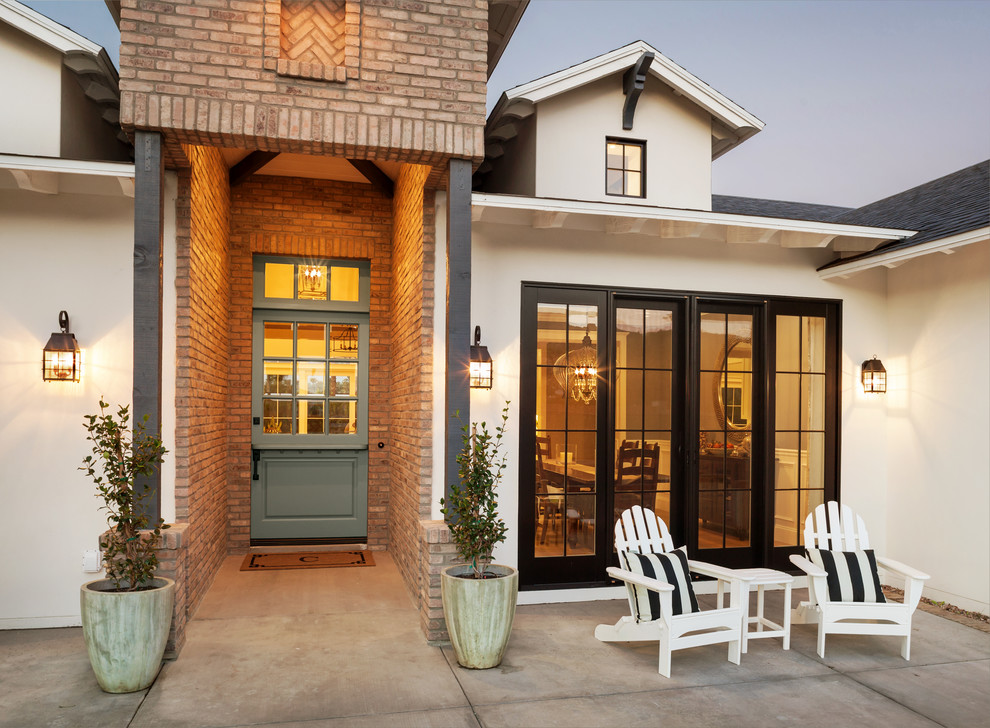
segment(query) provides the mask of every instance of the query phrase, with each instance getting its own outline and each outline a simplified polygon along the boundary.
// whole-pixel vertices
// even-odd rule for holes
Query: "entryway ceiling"
[[[333,180],[363,184],[371,184],[366,177],[361,174],[346,158],[318,156],[293,153],[281,153],[255,172],[256,174]],[[222,152],[229,169],[251,154],[248,150],[225,148]],[[401,163],[384,161],[374,161],[375,165],[386,175],[395,182]]]

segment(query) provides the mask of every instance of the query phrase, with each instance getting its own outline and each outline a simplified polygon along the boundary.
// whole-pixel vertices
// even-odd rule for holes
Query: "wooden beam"
[[[651,52],[644,52],[634,65],[627,70],[623,77],[623,92],[626,97],[623,108],[622,124],[624,130],[631,130],[633,126],[634,116],[639,97],[644,89],[646,77],[655,55]]]
[[[347,161],[387,198],[391,199],[394,194],[394,183],[373,161],[367,160],[356,160],[348,159]]]
[[[250,176],[257,172],[276,157],[280,153],[256,150],[250,153],[243,159],[231,168],[229,174],[229,183],[231,187],[238,186]]]
[[[532,213],[532,220],[531,224],[534,229],[540,229],[561,228],[569,213],[557,211],[549,211],[537,210]]]
[[[162,251],[164,195],[164,165],[161,133],[135,130],[135,146],[134,254],[133,265],[133,353],[132,422],[137,423],[147,416],[145,426],[148,433],[161,434],[162,330]],[[156,495],[144,503],[144,511],[156,522],[161,512],[161,471],[157,469],[150,476],[138,478],[135,488],[154,488]]]
[[[13,176],[18,188],[22,190],[47,194],[57,194],[59,190],[59,182],[57,173],[48,171],[32,170],[20,170],[15,169],[9,170]]]
[[[462,428],[471,421],[469,377],[471,334],[471,202],[472,166],[470,160],[452,159],[448,162],[447,189],[447,282],[446,321],[445,424],[444,486],[445,499],[450,497],[450,485],[458,480],[457,456],[461,448]]]
[[[617,234],[640,233],[647,221],[645,218],[627,217],[610,216],[605,218],[605,232],[610,235]]]

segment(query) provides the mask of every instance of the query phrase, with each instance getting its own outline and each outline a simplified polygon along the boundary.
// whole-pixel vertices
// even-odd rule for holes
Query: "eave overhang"
[[[971,244],[990,240],[990,225],[912,246],[899,247],[889,250],[874,251],[830,263],[818,269],[821,279],[848,278],[858,273],[881,267],[893,269],[910,260],[934,253],[950,255],[960,248]]]
[[[0,0],[0,21],[10,25],[29,36],[63,54],[63,65],[74,73],[85,95],[102,108],[102,118],[113,126],[119,125],[119,75],[105,50],[99,45],[24,5],[8,0]],[[118,138],[124,143],[129,143],[125,135],[118,130]]]
[[[738,244],[775,245],[784,248],[816,248],[837,251],[868,251],[885,242],[907,238],[917,233],[911,230],[831,223],[650,206],[474,193],[472,197],[472,217],[475,222],[528,226],[539,229],[557,228],[596,231],[611,235],[635,234],[662,238]]]
[[[535,104],[614,74],[623,73],[637,63],[644,53],[655,54],[648,73],[670,87],[675,93],[692,101],[709,113],[713,118],[712,141],[712,159],[716,158],[760,131],[765,126],[762,121],[665,56],[643,40],[636,42],[563,70],[507,90],[501,97],[489,117],[486,135],[500,127],[504,116],[528,116]]]
[[[0,154],[0,172],[6,171],[13,180],[15,187],[24,191],[46,194],[72,193],[134,196],[134,184],[135,168],[133,163],[105,162],[74,160],[51,157]],[[4,186],[0,178],[0,189]]]

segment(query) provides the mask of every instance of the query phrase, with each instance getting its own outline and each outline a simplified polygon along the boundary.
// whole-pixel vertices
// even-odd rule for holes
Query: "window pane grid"
[[[353,329],[353,351],[335,352],[332,344],[328,353],[327,325],[300,322],[264,321],[262,401],[262,425],[264,434],[308,435],[349,434],[357,431],[357,395],[359,362],[357,358],[357,325],[330,324],[330,330]]]
[[[595,554],[596,506],[599,483],[597,468],[597,399],[600,382],[598,355],[598,307],[567,304],[540,304],[538,308],[536,382],[537,386],[535,483],[536,534],[534,556],[538,558],[589,555]]]
[[[809,512],[824,500],[825,440],[825,318],[819,317],[779,315],[777,319],[777,371],[775,375],[775,403],[776,419],[774,488],[775,517],[774,546],[799,546],[804,522]]]
[[[645,142],[638,142],[610,140],[606,142],[606,195],[645,197]]]

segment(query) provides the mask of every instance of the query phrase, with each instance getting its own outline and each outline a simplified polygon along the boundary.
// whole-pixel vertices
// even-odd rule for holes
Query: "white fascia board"
[[[76,160],[47,157],[40,157],[0,154],[0,169],[58,173],[117,177],[122,178],[133,178],[135,174],[135,168],[133,163],[120,163]]]
[[[819,277],[826,280],[834,278],[847,278],[854,274],[878,267],[895,267],[909,260],[936,252],[949,253],[958,248],[974,243],[990,240],[990,225],[945,238],[935,240],[909,247],[869,256],[841,264],[819,271]]]
[[[649,220],[667,220],[705,224],[760,228],[853,237],[874,238],[885,240],[902,239],[914,235],[918,231],[910,230],[839,224],[831,223],[670,208],[639,206],[624,204],[536,198],[478,193],[472,193],[472,205],[480,207],[564,213],[578,215],[643,218]]]
[[[0,21],[5,22],[51,47],[64,53],[78,51],[99,55],[102,47],[69,29],[37,12],[13,0],[0,0]]]
[[[645,52],[651,52],[656,55],[650,67],[650,73],[695,102],[735,131],[742,129],[752,129],[748,136],[761,130],[765,126],[762,121],[666,57],[650,45],[641,40],[631,44],[563,70],[508,90],[503,96],[509,101],[521,98],[536,103],[629,68]]]

